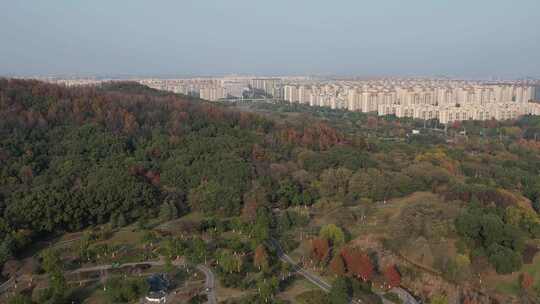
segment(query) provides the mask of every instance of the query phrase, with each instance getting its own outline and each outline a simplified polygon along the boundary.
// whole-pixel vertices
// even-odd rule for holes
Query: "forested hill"
[[[345,135],[319,120],[279,123],[256,114],[232,110],[222,105],[149,89],[133,83],[111,83],[96,87],[68,88],[36,81],[0,79],[0,264],[22,251],[31,241],[46,236],[106,223],[119,228],[145,217],[173,218],[195,211],[209,218],[226,218],[246,226],[259,244],[272,233],[278,236],[294,225],[294,218],[273,213],[276,208],[285,209],[291,206],[357,206],[362,208],[421,191],[434,193],[460,214],[445,220],[449,237],[459,236],[478,257],[487,257],[498,272],[506,273],[519,269],[525,241],[540,238],[540,145],[533,139],[540,128],[540,119],[531,116],[503,125],[488,121],[507,133],[503,136],[472,136],[463,141],[453,138],[450,144],[440,140],[385,141],[376,137],[365,139],[351,131]],[[423,234],[432,228],[411,225],[418,214],[413,213],[401,227],[418,229],[391,242],[395,248],[410,235]],[[359,119],[349,125],[369,128],[369,119],[384,126],[400,125],[408,122],[369,117],[365,127]]]
[[[88,225],[103,223],[118,217],[128,223],[149,212],[164,202],[178,203],[180,208],[188,191],[198,186],[211,187],[225,200],[222,204],[198,207],[226,214],[237,212],[241,205],[241,197],[253,172],[250,162],[252,146],[261,141],[262,135],[272,130],[272,124],[253,115],[230,112],[206,103],[188,101],[184,98],[162,93],[130,83],[109,84],[99,88],[65,88],[33,81],[4,80],[0,83],[1,101],[0,128],[1,136],[0,157],[2,164],[1,187],[4,234],[9,231],[8,227],[30,229],[34,232],[48,232],[66,229],[75,230]]]
[[[320,124],[308,129],[278,128],[270,121],[254,114],[230,111],[220,106],[178,95],[158,91],[133,83],[112,83],[97,87],[68,88],[36,81],[0,79],[0,215],[0,237],[3,241],[0,250],[0,257],[4,260],[26,244],[30,239],[47,233],[77,230],[89,225],[113,222],[125,225],[143,216],[154,216],[163,204],[170,205],[181,212],[196,210],[218,215],[234,215],[239,213],[243,204],[243,195],[251,186],[252,180],[265,178],[271,162],[282,161],[289,156],[294,144],[315,150],[324,150],[340,142],[340,136],[332,129]]]

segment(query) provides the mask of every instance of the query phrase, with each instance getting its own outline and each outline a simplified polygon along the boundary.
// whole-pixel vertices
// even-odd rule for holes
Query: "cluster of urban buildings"
[[[370,113],[427,120],[436,119],[443,124],[466,120],[497,120],[514,119],[523,115],[540,115],[540,103],[534,101],[540,98],[540,83],[533,81],[473,81],[442,79],[400,79],[394,78],[362,80],[341,80],[317,79],[309,77],[274,77],[229,76],[218,77],[171,79],[148,78],[140,79],[130,79],[152,88],[198,97],[209,101],[248,99],[284,100],[293,103]],[[56,79],[49,81],[69,85],[89,85],[111,80],[83,79]]]
[[[239,89],[231,87],[227,89],[223,86],[224,80],[216,78],[191,78],[189,79],[136,79],[135,81],[152,88],[187,95],[199,97],[203,99],[215,101],[217,100],[224,99],[229,93],[233,93]]]
[[[104,82],[106,80],[94,78],[81,78],[73,77],[67,78],[45,77],[37,77],[36,79],[50,83],[62,85],[70,87],[75,86],[84,86],[97,85]]]
[[[494,119],[498,120],[513,119],[523,115],[531,114],[540,115],[540,103],[533,102],[535,98],[535,86],[519,82],[505,83],[448,80],[410,79],[383,79],[381,80],[355,81],[338,81],[318,83],[290,84],[284,85],[284,100],[289,102],[369,113],[376,113],[380,115],[394,115],[398,117],[408,117],[426,120],[435,119],[444,124],[456,121],[471,120],[487,120]]]
[[[198,97],[206,100],[215,101],[229,99],[239,99],[244,98],[249,94],[263,98],[282,99],[282,90],[284,81],[304,80],[306,77],[272,77],[264,78],[244,76],[227,76],[229,77],[209,78],[171,79],[145,79],[135,80],[140,83],[156,89],[164,90]]]

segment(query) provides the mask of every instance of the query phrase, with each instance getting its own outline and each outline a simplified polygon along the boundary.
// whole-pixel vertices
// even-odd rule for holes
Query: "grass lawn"
[[[177,219],[159,224],[154,228],[161,230],[173,232],[180,232],[185,229],[187,224],[192,223],[199,223],[205,218],[203,214],[198,212],[193,212]]]
[[[312,290],[317,290],[318,288],[314,285],[308,281],[302,278],[297,278],[287,289],[277,295],[278,298],[283,300],[287,300],[291,302],[291,303],[295,303],[295,297],[307,291]]]
[[[139,230],[133,225],[124,228],[114,233],[110,238],[103,242],[109,244],[138,244],[145,232]],[[101,241],[97,243],[102,243]]]
[[[243,242],[250,242],[251,240],[248,236],[247,234],[242,234],[238,232],[228,231],[220,235],[220,238],[223,239],[238,239]]]

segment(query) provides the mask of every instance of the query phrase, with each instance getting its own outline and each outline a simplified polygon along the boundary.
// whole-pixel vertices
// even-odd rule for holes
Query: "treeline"
[[[456,220],[456,229],[458,233],[464,240],[466,244],[470,249],[470,254],[473,258],[478,257],[487,257],[489,261],[495,268],[498,273],[509,273],[519,270],[523,262],[522,257],[525,247],[527,238],[540,238],[540,224],[536,215],[531,211],[524,210],[513,206],[506,208],[488,208],[484,207],[474,198],[470,205],[464,210]]]

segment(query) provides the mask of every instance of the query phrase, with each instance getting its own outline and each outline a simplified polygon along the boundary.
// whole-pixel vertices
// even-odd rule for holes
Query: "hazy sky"
[[[72,74],[204,75],[237,73],[274,74],[334,74],[368,76],[397,75],[412,75],[419,76],[442,75],[473,77],[501,76],[505,77],[540,76],[540,0],[258,0],[128,0],[62,0],[40,1],[0,0],[0,75],[13,74],[25,75]]]

